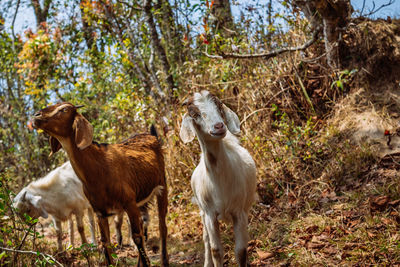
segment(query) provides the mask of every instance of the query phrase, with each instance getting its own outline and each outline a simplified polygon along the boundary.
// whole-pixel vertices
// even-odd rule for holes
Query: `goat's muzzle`
[[[212,130],[208,133],[214,137],[222,138],[225,137],[227,130],[227,129],[224,123],[220,122],[215,124],[214,123]]]
[[[41,113],[35,113],[35,114],[30,120],[28,123],[28,128],[32,130],[32,129],[36,129],[40,128],[40,123],[44,121],[41,117]]]
[[[38,122],[40,119],[42,115],[42,112],[40,111],[36,112],[35,112],[31,118],[28,123],[28,127],[30,130],[37,129],[38,127]]]

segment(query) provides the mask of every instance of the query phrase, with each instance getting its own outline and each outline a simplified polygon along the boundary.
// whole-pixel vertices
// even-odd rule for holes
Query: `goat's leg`
[[[90,208],[88,209],[88,213],[90,228],[92,243],[97,246],[98,245],[95,233],[97,231],[95,230],[96,226],[95,223],[93,210]]]
[[[161,195],[157,195],[158,212],[159,224],[159,229],[161,241],[161,266],[169,266],[169,263],[167,247],[167,228],[165,219],[166,217],[168,206],[168,193],[165,185],[164,188],[161,193]],[[145,226],[146,231],[147,230],[147,226]]]
[[[239,214],[234,216],[233,217],[234,234],[235,238],[235,253],[236,259],[240,267],[246,267],[247,265],[247,249],[249,237],[247,228],[248,224],[248,217],[247,215],[244,211]]]
[[[74,225],[72,215],[71,215],[68,221],[69,221],[69,228],[70,242],[70,246],[72,246],[73,248],[74,244]]]
[[[61,221],[57,220],[54,217],[53,220],[57,236],[58,252],[59,250],[59,252],[63,250],[62,243],[62,228]]]
[[[131,205],[127,205],[126,211],[128,215],[130,222],[130,224],[132,231],[133,240],[137,247],[139,255],[138,260],[138,265],[136,266],[142,266],[146,267],[150,266],[150,262],[148,257],[147,256],[145,251],[144,240],[141,222],[140,215],[140,211],[138,207],[137,206],[136,202],[133,202],[129,204]]]
[[[70,245],[70,246],[74,247],[74,224],[72,216],[72,214],[68,220],[69,226]]]
[[[215,267],[222,267],[223,263],[223,249],[220,238],[219,227],[219,223],[215,214],[209,214],[205,213],[204,219],[207,232],[209,236],[211,252],[212,259],[214,266]]]
[[[128,230],[129,238],[130,242],[129,240],[130,246],[131,246],[135,248],[135,244],[133,240],[132,231],[131,224],[130,226],[129,216],[126,221],[128,226]]]
[[[122,242],[122,235],[121,231],[123,220],[123,212],[120,212],[115,216],[114,220],[116,232],[117,242],[119,247],[122,247],[123,243]]]
[[[141,207],[140,208],[141,216],[143,224],[143,229],[145,240],[146,242],[148,239],[148,229],[150,218],[148,211],[148,210],[147,206],[143,206]]]
[[[78,231],[80,235],[81,239],[82,245],[88,243],[86,238],[84,230],[83,217],[83,213],[81,212],[77,213],[75,215],[76,218]]]
[[[107,264],[108,265],[114,264],[111,256],[110,239],[110,235],[108,219],[106,217],[98,216],[98,219],[101,237],[101,241],[103,252],[104,253]]]
[[[202,211],[200,211],[201,219],[202,217],[203,229],[203,238],[205,249],[205,256],[204,267],[213,267],[213,263],[212,260],[210,242],[209,237],[206,226],[205,225],[204,212]]]

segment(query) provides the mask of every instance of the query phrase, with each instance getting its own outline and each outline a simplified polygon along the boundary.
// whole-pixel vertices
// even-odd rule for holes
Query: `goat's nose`
[[[40,110],[39,112],[34,113],[34,116],[40,116],[41,114]]]
[[[217,130],[222,129],[224,126],[225,125],[221,122],[217,122],[219,123],[214,124],[214,128]]]

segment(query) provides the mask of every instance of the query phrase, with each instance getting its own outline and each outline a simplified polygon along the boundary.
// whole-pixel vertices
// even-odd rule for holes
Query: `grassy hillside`
[[[399,181],[400,157],[400,137],[398,130],[400,115],[400,20],[386,21],[355,20],[342,34],[343,41],[339,49],[343,64],[341,70],[332,70],[326,66],[322,42],[317,43],[304,52],[288,53],[269,60],[224,60],[208,59],[188,61],[177,72],[182,88],[178,96],[180,103],[194,91],[210,90],[239,115],[241,122],[241,141],[256,161],[258,182],[258,199],[251,210],[249,228],[251,239],[249,249],[251,266],[392,266],[400,264],[400,185]],[[199,160],[200,147],[196,141],[185,145],[178,138],[184,108],[178,104],[170,107],[169,130],[162,135],[169,187],[169,207],[168,220],[170,261],[172,266],[202,266],[203,260],[202,226],[197,208],[191,201],[190,176]],[[34,238],[29,233],[26,249],[48,253],[65,265],[74,266],[98,265],[102,258],[98,252],[83,248],[68,249],[63,253],[56,253],[56,238],[52,228],[45,230],[45,238]],[[0,242],[3,246],[21,241],[29,226],[6,211],[9,218],[1,218],[2,236]],[[222,224],[221,229],[225,252],[225,266],[235,265],[232,225]],[[119,266],[135,263],[137,253],[128,243],[125,223],[125,247],[114,249]],[[153,264],[159,264],[157,240],[158,235],[156,214],[153,210],[148,249]],[[17,187],[9,173],[2,172],[2,205],[9,205],[6,190],[15,192]],[[115,122],[109,121],[111,125],[123,124],[127,121],[135,126],[122,125],[129,131],[147,131],[145,122],[136,122],[132,114],[130,118]],[[290,31],[285,37],[293,45],[304,43],[307,38],[302,31]],[[149,121],[156,121],[158,130],[163,133],[161,120],[155,115],[157,108],[151,107],[144,117]],[[35,265],[36,257],[19,255],[20,261]],[[0,259],[6,262],[17,254],[6,252]],[[86,115],[94,120],[93,108],[88,110]],[[103,139],[98,126],[96,139]],[[114,108],[113,116],[119,116],[118,109]],[[36,226],[39,236],[42,230]],[[65,234],[65,244],[69,240]]]

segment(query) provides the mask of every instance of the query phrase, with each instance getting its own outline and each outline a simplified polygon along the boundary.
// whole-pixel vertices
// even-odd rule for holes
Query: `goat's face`
[[[37,196],[33,194],[26,188],[25,188],[14,198],[13,203],[13,207],[19,212],[17,213],[21,215],[25,213],[29,215],[30,217],[35,218],[42,217],[47,218],[48,214],[41,204],[41,200],[42,198],[41,196]]]
[[[234,134],[238,134],[240,131],[240,122],[236,114],[222,103],[218,98],[207,91],[203,91],[200,93],[195,93],[193,97],[189,98],[186,103],[188,111],[183,117],[183,119],[180,134],[181,139],[186,143],[192,141],[196,132],[200,139],[201,138],[207,140],[220,140],[226,136],[227,129]]]
[[[50,142],[53,153],[59,150],[61,147],[59,140],[67,137],[74,137],[76,145],[81,149],[84,149],[92,143],[93,132],[93,128],[87,120],[82,115],[77,112],[77,107],[69,103],[59,103],[45,108],[34,114],[32,121],[33,128],[41,129],[45,132],[50,135]]]
[[[32,124],[34,128],[38,128],[43,130],[47,133],[53,136],[57,136],[64,137],[69,135],[72,129],[72,125],[76,112],[76,107],[69,103],[60,103],[47,107],[35,113],[32,119]]]

